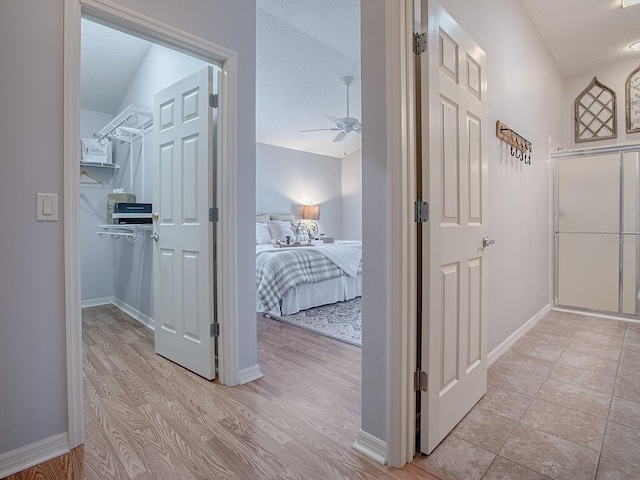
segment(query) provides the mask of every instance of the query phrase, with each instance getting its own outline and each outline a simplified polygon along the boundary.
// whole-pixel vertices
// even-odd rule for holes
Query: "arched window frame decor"
[[[617,120],[616,95],[613,90],[600,82],[599,82],[595,76],[589,86],[579,94],[574,103],[575,123],[575,143],[599,140],[617,138]],[[601,116],[604,111],[606,118],[603,120]],[[581,101],[585,98],[585,102]]]
[[[626,132],[629,133],[640,132],[640,66],[638,66],[628,77],[626,81],[625,90],[626,97],[625,101],[626,121]]]

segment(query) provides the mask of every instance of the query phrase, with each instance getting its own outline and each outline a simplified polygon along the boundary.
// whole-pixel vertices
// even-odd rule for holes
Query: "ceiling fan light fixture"
[[[636,51],[640,51],[640,41],[637,41],[628,46],[630,49]]]
[[[636,5],[640,3],[640,0],[622,0],[622,8],[625,8],[630,7]]]

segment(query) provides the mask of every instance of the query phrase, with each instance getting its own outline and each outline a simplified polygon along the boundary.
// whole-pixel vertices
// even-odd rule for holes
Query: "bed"
[[[273,227],[267,234],[264,226],[256,225],[256,311],[277,316],[291,314],[310,308],[352,299],[362,295],[362,243],[358,241],[337,241],[333,244],[315,240],[308,246],[286,247],[282,248],[277,245],[278,237],[290,232],[280,232],[268,221],[265,225]],[[288,219],[276,221],[285,227]]]

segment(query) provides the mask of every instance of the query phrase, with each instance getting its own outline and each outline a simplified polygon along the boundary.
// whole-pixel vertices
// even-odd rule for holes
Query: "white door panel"
[[[421,6],[421,25],[427,26],[428,54],[421,57],[421,98],[423,165],[423,196],[429,201],[431,215],[423,236],[423,258],[428,259],[423,278],[423,310],[422,369],[428,372],[428,392],[421,394],[421,450],[429,454],[486,392],[487,372],[487,256],[481,240],[487,233],[487,193],[486,59],[484,54],[438,3],[424,0]]]
[[[209,106],[209,96],[213,91],[213,67],[206,67],[157,93],[154,97],[154,124],[156,128],[156,148],[154,156],[154,210],[159,214],[153,229],[159,238],[154,244],[155,344],[157,353],[210,380],[215,378],[215,344],[210,335],[210,324],[214,322],[213,265],[214,257],[213,225],[209,220],[209,209],[214,203],[214,148],[215,110]]]

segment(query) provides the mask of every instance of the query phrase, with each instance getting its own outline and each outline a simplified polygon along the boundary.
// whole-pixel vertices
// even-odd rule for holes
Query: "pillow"
[[[269,244],[272,239],[271,233],[267,224],[263,223],[256,223],[256,245],[265,244]]]
[[[269,214],[259,214],[261,215],[256,215],[256,223],[260,223],[265,224],[269,221],[270,221],[270,218]]]
[[[276,240],[282,241],[286,241],[286,237],[289,236],[291,242],[295,238],[289,221],[269,221],[268,225],[272,238]]]
[[[270,214],[270,220],[275,221],[289,221],[292,226],[296,221],[295,218],[293,214]]]

